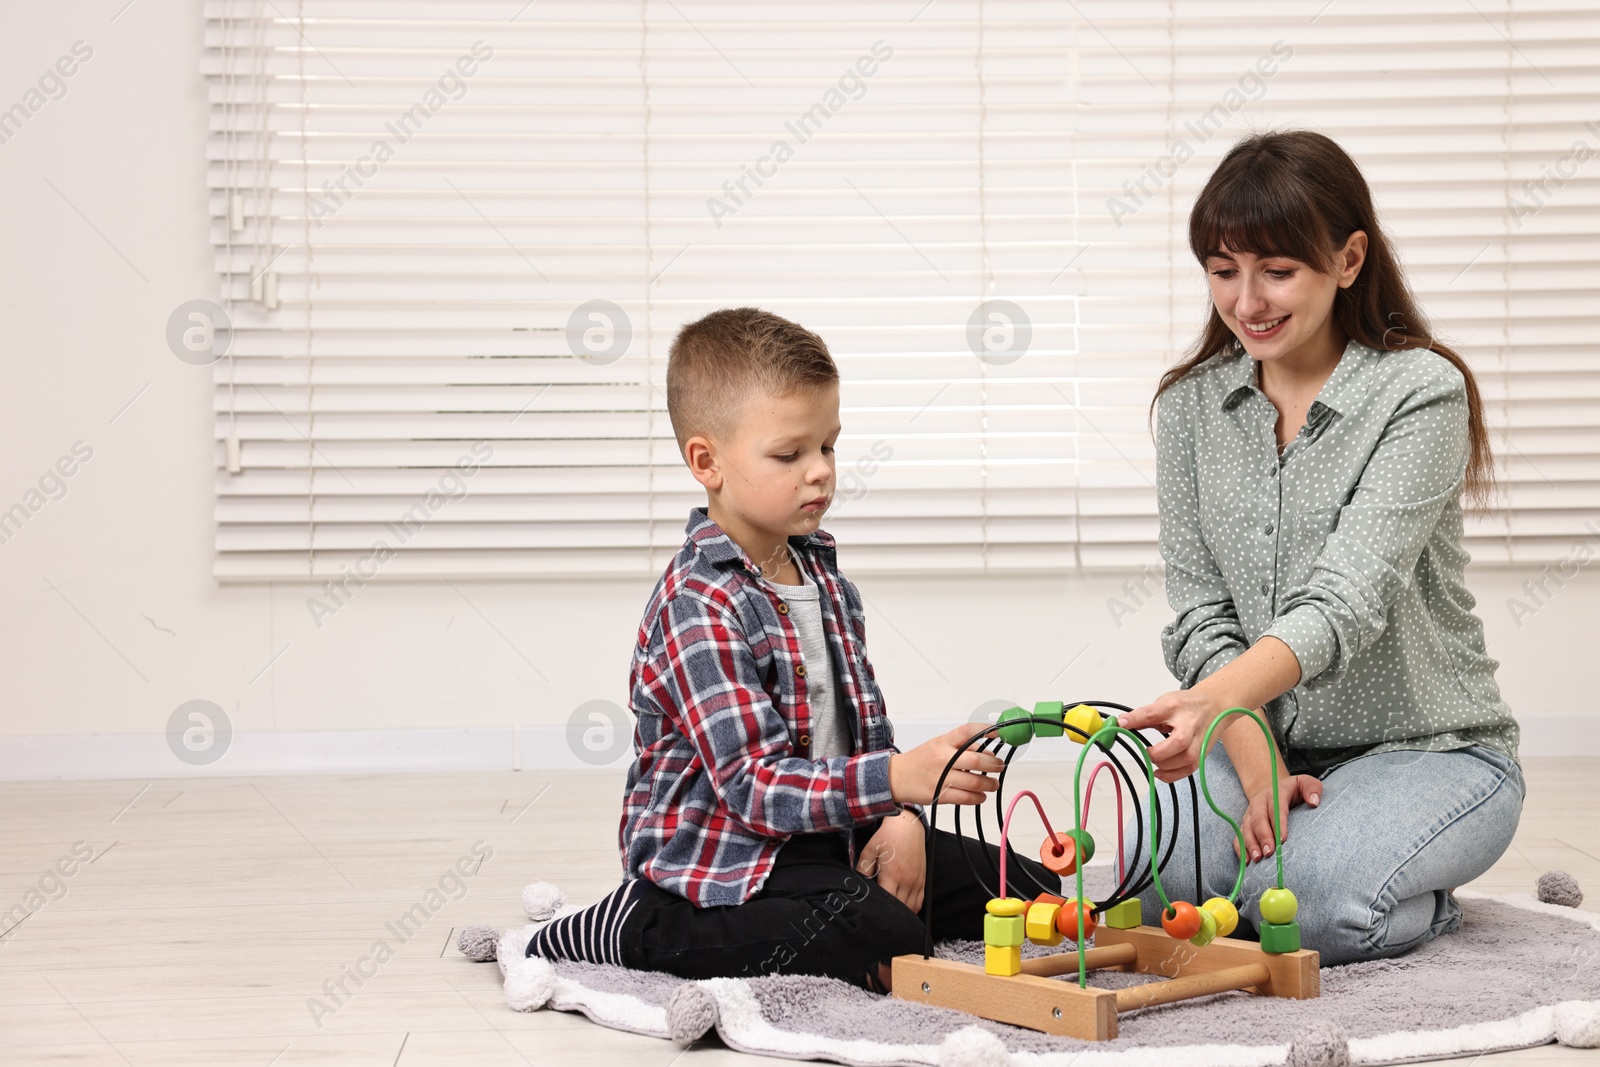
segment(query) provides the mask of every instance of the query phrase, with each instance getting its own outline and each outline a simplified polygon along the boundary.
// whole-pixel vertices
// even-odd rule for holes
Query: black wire
[[[944,790],[944,783],[958,760],[978,741],[979,752],[987,752],[991,741],[996,750],[1002,742],[988,734],[992,726],[983,726],[951,754],[933,789],[934,800],[928,808],[928,832],[926,836],[926,874],[923,883],[922,921],[923,929],[923,959],[933,956],[933,900],[934,836],[939,824],[939,796]],[[1134,856],[1138,856],[1144,842],[1144,812],[1139,804],[1139,789],[1134,789],[1133,778],[1111,750],[1106,748],[1112,766],[1128,785],[1128,793],[1134,809]],[[1101,912],[1136,896],[1155,881],[1147,875],[1141,875],[1131,889],[1126,885],[1130,876],[1140,872],[1137,867],[1126,870],[1109,898],[1094,911]],[[1189,778],[1189,791],[1194,815],[1195,885],[1200,886],[1200,803],[1193,776]],[[1002,805],[1006,772],[1019,749],[1018,745],[1012,745],[995,783],[995,818],[1002,827],[1002,839],[1005,835],[1000,809]],[[1166,844],[1166,851],[1155,859],[1155,871],[1164,872],[1178,843],[1178,819],[1173,818],[1173,834]],[[1155,828],[1150,841],[1150,855],[1155,856],[1162,851],[1162,806],[1154,805]],[[982,814],[979,810],[973,817],[984,857],[998,879],[998,867],[989,851],[982,827]],[[966,848],[962,848],[962,858],[976,883],[987,893],[995,893],[980,876]],[[1112,701],[1078,701],[1073,705],[1083,704],[1131,713],[1131,707]],[[1141,761],[1145,760],[1124,734],[1117,734],[1114,742]],[[1178,785],[1168,782],[1174,817],[1178,812]],[[955,835],[962,836],[962,804],[955,807]],[[1027,722],[1054,725],[1055,719],[1028,716]],[[1018,863],[1018,870],[1041,891],[1046,890]],[[1016,851],[1006,839],[1005,846],[1014,858]],[[1134,733],[1140,743],[1149,747],[1149,741]],[[1083,731],[1061,726],[1081,736]]]
[[[1143,810],[1138,799],[1140,790],[1135,787],[1131,774],[1121,761],[1111,757],[1110,762],[1115,772],[1119,773],[1127,784],[1135,811],[1136,842],[1134,852],[1136,857],[1143,843]],[[1096,913],[1121,902],[1121,896],[1126,890],[1129,877],[1136,872],[1136,868],[1129,868],[1115,887],[1111,896],[1096,909]],[[1004,807],[1004,776],[1010,765],[1008,758],[1006,769],[1001,772],[997,781],[995,817],[1003,832],[1003,824],[999,813]],[[1124,735],[1115,735],[1114,742],[1137,758],[1138,752]],[[998,877],[998,871],[993,858],[985,851],[985,856],[994,874]],[[988,892],[990,886],[980,878],[977,883]],[[1159,853],[1159,840],[1151,851]],[[1038,886],[1038,882],[1029,875],[1029,880]],[[1114,757],[1115,753],[1108,751],[1108,756]],[[978,820],[981,832],[981,815]],[[1016,856],[1016,851],[1012,850],[1011,855]],[[1040,886],[1040,891],[1049,891]],[[1170,857],[1171,848],[1169,845],[1168,853]],[[1160,862],[1165,863],[1164,859]]]
[[[1189,780],[1191,794],[1193,841],[1195,872],[1195,892],[1197,899],[1204,896],[1204,885],[1202,877],[1201,852],[1201,841],[1199,811],[1199,798],[1194,776],[1190,775]],[[1204,754],[1200,757],[1204,760]]]

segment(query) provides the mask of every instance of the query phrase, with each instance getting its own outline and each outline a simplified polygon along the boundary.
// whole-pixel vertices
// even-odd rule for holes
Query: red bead
[[[1162,913],[1161,922],[1166,932],[1176,940],[1185,941],[1195,936],[1202,929],[1203,921],[1197,909],[1193,904],[1183,901],[1172,902],[1170,910]]]
[[[1096,923],[1091,913],[1091,906],[1075,899],[1063,904],[1057,914],[1056,921],[1056,928],[1064,937],[1076,939],[1078,935],[1078,912],[1082,911],[1083,923],[1083,934],[1086,938],[1092,935],[1096,928]]]
[[[1041,845],[1040,852],[1041,863],[1052,872],[1062,876],[1074,874],[1077,868],[1077,844],[1067,832],[1058,831],[1051,837],[1047,837]]]

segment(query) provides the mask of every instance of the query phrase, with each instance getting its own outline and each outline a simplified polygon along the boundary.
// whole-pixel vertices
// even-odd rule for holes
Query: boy
[[[968,724],[902,754],[892,748],[892,732],[865,648],[862,599],[836,568],[833,538],[818,529],[834,489],[834,445],[839,433],[839,375],[823,341],[806,329],[765,311],[743,308],[715,312],[682,328],[670,349],[668,411],[683,458],[709,500],[691,513],[685,543],[659,582],[643,615],[631,671],[632,708],[638,720],[620,830],[627,882],[599,903],[541,929],[528,946],[528,955],[604,962],[697,978],[785,973],[822,974],[885,992],[894,955],[921,951],[925,829],[913,804],[931,802],[939,774],[974,728]],[[997,861],[997,852],[940,832],[932,913],[935,937],[979,938],[987,893],[970,874]],[[995,788],[998,757],[969,750],[949,773],[941,801],[974,804]],[[1057,893],[1060,881],[1038,864],[1014,859],[1040,887]]]

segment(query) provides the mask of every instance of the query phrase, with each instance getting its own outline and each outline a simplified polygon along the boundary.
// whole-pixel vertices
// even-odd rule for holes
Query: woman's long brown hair
[[[1240,141],[1225,156],[1200,193],[1189,219],[1189,248],[1203,267],[1208,256],[1222,250],[1294,258],[1326,274],[1335,271],[1335,254],[1355,230],[1366,232],[1368,244],[1366,259],[1352,286],[1336,290],[1332,311],[1335,326],[1348,338],[1383,352],[1424,346],[1451,362],[1464,376],[1469,409],[1470,454],[1463,490],[1470,505],[1485,505],[1492,489],[1493,463],[1480,392],[1473,374],[1461,355],[1434,337],[1407,284],[1389,242],[1380,227],[1367,184],[1353,160],[1330,138],[1312,131],[1295,130],[1255,134]],[[1213,305],[1203,330],[1182,361],[1162,374],[1151,409],[1166,390],[1212,356],[1236,346],[1235,336]]]

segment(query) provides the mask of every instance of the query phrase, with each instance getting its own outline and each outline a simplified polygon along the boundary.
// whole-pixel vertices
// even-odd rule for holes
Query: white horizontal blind
[[[471,0],[208,0],[212,224],[234,343],[217,368],[217,576],[245,580],[374,573],[413,576],[657,573],[679,543],[687,509],[704,499],[679,462],[663,404],[666,351],[676,327],[718,306],[757,304],[804,323],[828,340],[844,379],[839,496],[828,520],[852,571],[1034,571],[1154,562],[1153,446],[1144,419],[1153,384],[1202,323],[1204,281],[1183,240],[1188,205],[1225,148],[1250,126],[1302,125],[1331,134],[1363,164],[1425,309],[1478,368],[1496,428],[1505,506],[1471,528],[1478,559],[1556,559],[1583,531],[1600,489],[1599,369],[1585,350],[1600,323],[1595,164],[1563,162],[1578,138],[1593,146],[1600,18],[1574,2],[1376,3],[1060,2],[756,4],[704,0],[528,4]],[[1560,172],[1528,211],[1509,206],[1544,169]],[[238,437],[238,472],[227,470],[228,436]]]

